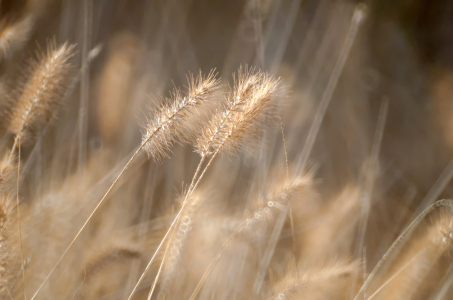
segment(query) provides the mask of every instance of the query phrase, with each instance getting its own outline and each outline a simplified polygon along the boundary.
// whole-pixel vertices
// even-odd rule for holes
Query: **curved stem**
[[[394,274],[380,287],[369,297],[368,296],[367,300],[371,300],[375,298],[379,293],[381,291],[391,282],[403,271],[412,264],[419,255],[420,255],[427,250],[425,249],[424,249],[419,252]]]
[[[366,289],[370,284],[372,280],[376,275],[377,273],[382,267],[389,257],[396,249],[399,245],[407,239],[415,228],[432,212],[438,208],[446,206],[453,210],[453,200],[443,199],[445,200],[440,200],[426,208],[408,227],[402,232],[390,247],[377,264],[364,283],[355,297],[354,300],[358,300],[359,296],[360,295],[365,293]]]

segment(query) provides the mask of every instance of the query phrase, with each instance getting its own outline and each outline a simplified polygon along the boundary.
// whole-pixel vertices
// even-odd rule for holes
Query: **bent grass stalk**
[[[438,201],[427,208],[402,232],[386,252],[370,274],[354,298],[354,300],[358,300],[360,295],[365,294],[367,288],[371,282],[383,265],[389,258],[397,248],[398,246],[409,238],[413,230],[430,214],[437,209],[441,207],[447,207],[453,210],[453,200],[445,199]]]
[[[407,268],[422,254],[427,250],[425,249],[423,250],[422,250],[418,253],[412,258],[394,274],[383,284],[369,297],[368,296],[367,300],[371,300],[375,298],[386,286],[390,283],[401,273]]]

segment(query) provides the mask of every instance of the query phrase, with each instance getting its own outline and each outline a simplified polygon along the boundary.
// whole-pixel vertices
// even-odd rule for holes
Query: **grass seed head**
[[[142,142],[148,154],[158,161],[167,156],[172,146],[176,142],[185,142],[189,135],[186,128],[183,124],[193,109],[201,105],[218,87],[219,82],[213,70],[204,78],[201,73],[195,78],[189,76],[189,90],[187,95],[183,96],[178,88],[174,90],[170,99],[165,100],[163,104],[158,107],[155,112],[153,117],[149,119],[145,127]]]
[[[253,143],[257,133],[263,129],[263,122],[267,116],[276,116],[274,109],[282,99],[282,90],[280,87],[280,80],[276,79],[269,75],[253,69],[240,69],[237,76],[234,79],[234,85],[231,89],[227,100],[223,107],[219,108],[209,123],[203,130],[195,145],[196,152],[203,157],[224,150],[228,152],[235,152],[244,141],[245,135],[251,138],[246,140],[248,144]]]
[[[57,47],[55,41],[48,42],[46,53],[39,53],[38,60],[31,64],[30,72],[30,76],[24,85],[11,116],[9,130],[16,135],[16,139],[20,139],[22,143],[36,128],[42,128],[50,122],[55,117],[58,110],[62,103],[64,93],[71,77],[71,71],[72,67],[70,60],[73,54],[74,46],[66,43]]]

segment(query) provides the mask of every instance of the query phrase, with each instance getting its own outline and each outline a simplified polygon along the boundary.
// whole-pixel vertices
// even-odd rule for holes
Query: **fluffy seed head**
[[[266,116],[272,116],[272,109],[276,107],[278,102],[282,97],[281,88],[279,88],[280,80],[273,77],[260,71],[256,72],[252,69],[243,71],[240,68],[233,87],[230,92],[227,102],[221,109],[219,109],[207,126],[203,130],[200,138],[198,138],[195,146],[196,152],[203,156],[207,156],[221,150],[232,151],[236,150],[244,139],[243,139],[246,134],[253,139],[258,131],[262,128],[262,122]]]
[[[69,61],[73,54],[73,46],[66,43],[59,47],[53,41],[48,43],[47,52],[39,54],[39,59],[31,64],[31,73],[22,90],[12,114],[9,126],[9,130],[16,135],[16,139],[20,138],[22,142],[36,127],[41,127],[46,124],[54,118],[58,109],[62,102],[62,97],[65,89],[71,77],[71,64]]]
[[[212,70],[207,77],[203,77],[201,74],[195,78],[192,76],[189,77],[189,90],[188,95],[183,97],[178,89],[174,91],[172,97],[164,102],[161,106],[157,108],[153,117],[149,119],[146,125],[142,140],[142,144],[150,156],[157,160],[159,160],[168,155],[171,146],[176,142],[182,142],[186,141],[188,135],[185,128],[182,123],[187,117],[191,110],[199,105],[206,100],[208,95],[212,94],[218,87],[219,81]]]

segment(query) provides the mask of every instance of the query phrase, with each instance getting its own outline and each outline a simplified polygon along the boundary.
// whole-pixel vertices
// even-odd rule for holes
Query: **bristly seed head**
[[[253,139],[258,131],[262,128],[262,123],[266,116],[275,116],[273,109],[277,107],[279,101],[282,97],[282,90],[279,86],[280,80],[273,77],[260,71],[255,72],[255,69],[247,69],[243,72],[241,68],[234,80],[234,86],[231,90],[226,104],[220,109],[217,112],[209,123],[203,130],[195,145],[196,152],[203,157],[208,156],[224,149],[231,151],[236,150],[242,142],[245,135],[249,136]]]
[[[142,144],[149,155],[158,161],[168,155],[169,150],[175,142],[183,142],[187,140],[187,136],[186,129],[181,124],[188,115],[191,109],[196,107],[206,100],[207,96],[211,94],[218,88],[219,82],[214,71],[211,71],[207,77],[203,77],[201,73],[195,78],[192,76],[189,77],[189,90],[188,95],[183,97],[178,89],[174,91],[172,97],[164,102],[164,104],[157,108],[153,118],[149,119],[146,125],[142,140]]]
[[[16,139],[20,138],[21,142],[37,127],[41,127],[45,125],[54,118],[59,107],[62,103],[62,97],[71,77],[71,73],[72,66],[68,59],[72,58],[74,46],[66,43],[57,48],[55,41],[50,41],[47,47],[47,53],[40,53],[39,58],[36,62],[32,63],[30,76],[24,86],[22,90],[12,114],[9,125],[9,130],[16,135]]]

